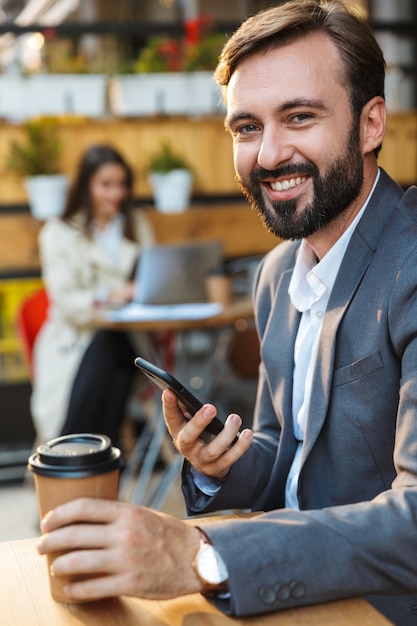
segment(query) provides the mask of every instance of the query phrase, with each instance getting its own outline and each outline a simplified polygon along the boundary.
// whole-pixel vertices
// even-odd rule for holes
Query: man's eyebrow
[[[279,107],[278,106],[277,112],[281,112],[301,107],[317,109],[321,110],[325,110],[327,108],[322,100],[318,99],[304,98],[296,98],[298,99],[291,100],[284,103]]]
[[[225,118],[224,122],[225,130],[230,131],[232,126],[241,120],[255,119],[253,118],[255,117],[251,114],[246,112],[241,112]]]
[[[309,108],[319,110],[326,110],[326,107],[322,100],[318,99],[302,98],[299,98],[291,100],[285,102],[276,109],[276,113],[280,113],[299,108]],[[248,112],[241,111],[225,119],[224,124],[226,130],[230,131],[232,126],[241,120],[257,119],[254,115]]]

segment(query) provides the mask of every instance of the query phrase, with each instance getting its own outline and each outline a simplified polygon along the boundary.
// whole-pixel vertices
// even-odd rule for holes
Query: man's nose
[[[286,132],[275,129],[276,130],[264,132],[261,145],[259,150],[257,159],[258,165],[267,170],[271,171],[288,162],[293,158],[294,153],[294,149],[289,140]]]

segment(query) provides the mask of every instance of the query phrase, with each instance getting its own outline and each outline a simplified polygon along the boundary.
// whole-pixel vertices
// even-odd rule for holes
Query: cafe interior
[[[255,397],[259,356],[250,295],[252,278],[259,259],[279,242],[264,227],[243,198],[235,178],[230,137],[223,128],[224,103],[211,75],[222,43],[248,15],[274,4],[265,0],[9,0],[0,1],[0,508],[0,542],[38,536],[39,523],[33,478],[26,469],[27,458],[38,443],[30,408],[33,375],[32,346],[48,311],[45,301],[25,314],[25,305],[43,289],[38,244],[39,231],[46,220],[58,214],[81,154],[92,144],[111,143],[133,166],[135,210],[144,218],[156,245],[222,243],[222,265],[228,279],[227,293],[210,297],[211,303],[220,305],[220,315],[207,319],[146,319],[139,324],[133,317],[120,322],[115,316],[97,321],[98,326],[123,324],[130,333],[161,334],[164,348],[155,356],[203,401],[217,402],[224,412],[237,411],[249,426]],[[413,0],[345,0],[365,12],[383,50],[387,64],[388,129],[379,160],[382,167],[405,188],[417,183],[417,8]],[[123,427],[123,445],[127,463],[122,476],[120,497],[183,517],[184,511],[179,485],[180,460],[174,451],[160,419],[160,391],[152,383],[140,385],[130,396]],[[168,192],[175,206],[160,204],[149,171],[149,162],[166,147],[190,165],[191,180],[184,200],[179,200],[181,191]],[[43,172],[39,144],[30,146],[40,167],[32,172],[14,168],[10,158],[11,145],[30,142],[28,123],[40,133],[47,130],[57,144],[53,172]],[[43,187],[40,205],[27,179],[47,174],[61,180],[57,189]],[[187,41],[188,57],[179,43]]]

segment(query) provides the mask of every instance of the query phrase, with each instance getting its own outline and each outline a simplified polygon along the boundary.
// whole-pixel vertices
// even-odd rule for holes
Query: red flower
[[[47,28],[43,30],[42,33],[46,41],[53,40],[56,35],[56,30],[53,28]]]
[[[208,31],[213,25],[214,21],[211,16],[205,15],[206,16],[201,16],[184,22],[185,38],[185,42],[187,45],[191,45],[199,43],[201,39],[203,33]]]

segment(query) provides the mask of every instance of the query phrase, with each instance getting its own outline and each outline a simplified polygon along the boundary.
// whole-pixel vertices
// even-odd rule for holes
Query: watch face
[[[209,584],[214,585],[218,585],[224,582],[228,579],[228,573],[223,560],[212,545],[206,544],[200,550],[196,559],[196,567],[201,578]]]

